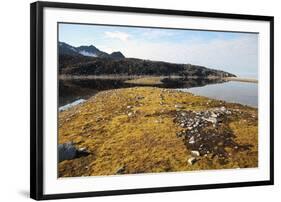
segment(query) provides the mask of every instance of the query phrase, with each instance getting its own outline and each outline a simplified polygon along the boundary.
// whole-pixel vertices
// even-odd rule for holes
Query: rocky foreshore
[[[238,116],[237,111],[228,110],[223,106],[222,107],[201,111],[181,111],[176,114],[174,121],[181,126],[184,130],[177,133],[177,137],[182,137],[187,148],[190,149],[191,158],[188,160],[189,164],[193,164],[200,159],[196,157],[204,156],[205,157],[209,155],[213,157],[217,156],[221,164],[226,164],[231,154],[226,148],[230,149],[234,151],[239,151],[249,150],[252,145],[248,144],[240,144],[235,141],[235,136],[231,129],[228,125],[229,121],[234,116]]]
[[[257,109],[237,104],[233,104],[172,90],[149,87],[136,87],[132,88],[104,91],[99,93],[82,104],[73,107],[59,113],[59,145],[61,152],[59,167],[59,176],[80,176],[125,174],[159,172],[168,172],[210,169],[241,168],[258,167],[258,117]],[[67,151],[73,152],[70,158]]]

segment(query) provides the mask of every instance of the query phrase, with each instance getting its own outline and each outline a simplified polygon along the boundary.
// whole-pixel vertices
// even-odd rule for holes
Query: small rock
[[[121,167],[116,170],[116,174],[124,174],[125,171],[125,167],[123,166]]]
[[[155,123],[160,123],[164,122],[160,119],[161,120],[155,120]]]
[[[77,150],[80,152],[85,152],[87,149],[84,147],[80,148]]]
[[[232,112],[228,110],[227,109],[226,114],[230,115],[228,114],[232,114]]]
[[[205,120],[214,124],[218,123],[217,122],[217,119],[213,117],[212,117],[205,119]]]
[[[176,103],[175,108],[182,109],[184,108],[184,106],[179,104],[177,104]]]
[[[217,114],[216,114],[213,112],[212,111],[211,117],[216,118],[217,118]]]
[[[177,134],[176,132],[177,137],[182,137],[183,133],[182,132],[178,132]]]
[[[189,144],[194,144],[195,142],[194,136],[192,136],[189,140]]]
[[[131,112],[129,112],[128,115],[130,117],[134,114]]]
[[[135,98],[139,100],[144,98],[144,96],[138,96]]]
[[[131,106],[127,106],[127,109],[131,109],[133,107]]]
[[[227,111],[225,110],[227,109],[223,106],[219,109],[223,112]]]
[[[181,116],[186,116],[188,114],[185,112],[181,112]]]
[[[225,144],[223,142],[219,142],[218,145],[219,146],[223,146]]]
[[[199,124],[199,122],[196,122],[193,126],[193,127],[197,127]]]
[[[200,155],[199,151],[193,150],[192,149],[191,154],[193,157],[199,157]]]
[[[188,163],[191,165],[192,165],[197,161],[195,157],[192,157],[188,159]]]

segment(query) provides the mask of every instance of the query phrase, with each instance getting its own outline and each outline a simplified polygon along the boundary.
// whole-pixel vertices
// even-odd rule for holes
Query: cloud
[[[117,39],[123,41],[128,41],[128,40],[131,36],[125,32],[116,31],[110,32],[111,31],[107,31],[106,30],[105,35],[107,38]]]
[[[76,46],[93,44],[100,49],[109,53],[115,51],[120,51],[127,57],[132,57],[146,59],[179,63],[190,63],[228,71],[235,74],[246,73],[252,73],[257,74],[258,70],[258,34],[234,33],[197,31],[166,29],[144,28],[113,27],[107,26],[79,25],[64,24],[62,29],[61,24],[59,34],[60,40],[65,41]]]
[[[206,42],[193,40],[188,40],[181,43],[175,43],[166,41],[160,42],[138,42],[137,40],[124,42],[120,47],[114,47],[118,49],[128,57],[133,57],[153,60],[157,60],[178,63],[190,63],[228,71],[235,74],[257,73],[258,69],[258,39],[256,34],[251,36],[243,36],[232,39],[217,39]]]
[[[169,37],[175,35],[175,33],[171,31],[156,29],[150,29],[148,30],[147,30],[143,32],[142,33],[143,37],[151,39],[159,38],[164,37]]]

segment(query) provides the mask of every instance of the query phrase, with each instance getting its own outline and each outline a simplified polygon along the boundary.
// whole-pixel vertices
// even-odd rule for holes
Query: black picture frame
[[[193,190],[222,188],[251,186],[270,185],[274,185],[274,17],[270,16],[248,15],[221,13],[174,10],[129,7],[97,5],[51,2],[36,2],[31,4],[30,11],[30,45],[31,49],[30,56],[31,67],[30,74],[30,95],[30,154],[30,197],[37,200],[71,198],[100,196],[130,194],[149,193]],[[43,192],[43,127],[44,129],[43,120],[43,77],[43,35],[43,9],[47,7],[53,8],[89,10],[110,11],[117,11],[135,13],[158,14],[162,14],[172,16],[174,15],[181,16],[206,17],[215,18],[234,19],[260,21],[268,21],[270,24],[270,105],[270,179],[265,181],[254,181],[234,183],[210,184],[182,186],[145,188],[141,189],[118,190],[75,193],[57,194],[45,195]]]

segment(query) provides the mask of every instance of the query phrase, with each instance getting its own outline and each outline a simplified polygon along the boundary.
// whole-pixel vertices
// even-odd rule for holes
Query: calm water
[[[162,79],[163,84],[153,86],[173,89],[196,94],[212,98],[251,106],[256,107],[258,106],[258,85],[255,83],[238,82],[234,81],[226,82],[220,80],[198,79]],[[80,99],[87,99],[92,96],[101,91],[106,90],[139,86],[144,86],[137,84],[128,84],[123,82],[126,80],[118,79],[90,79],[80,80],[74,79],[76,80],[59,80],[59,107],[72,103]]]
[[[258,87],[257,83],[250,83],[242,82],[231,81],[223,83],[207,85],[203,87],[183,88],[179,88],[178,90],[186,92],[190,92],[197,95],[200,95],[216,99],[223,100],[229,102],[238,103],[255,107],[258,107]]]

